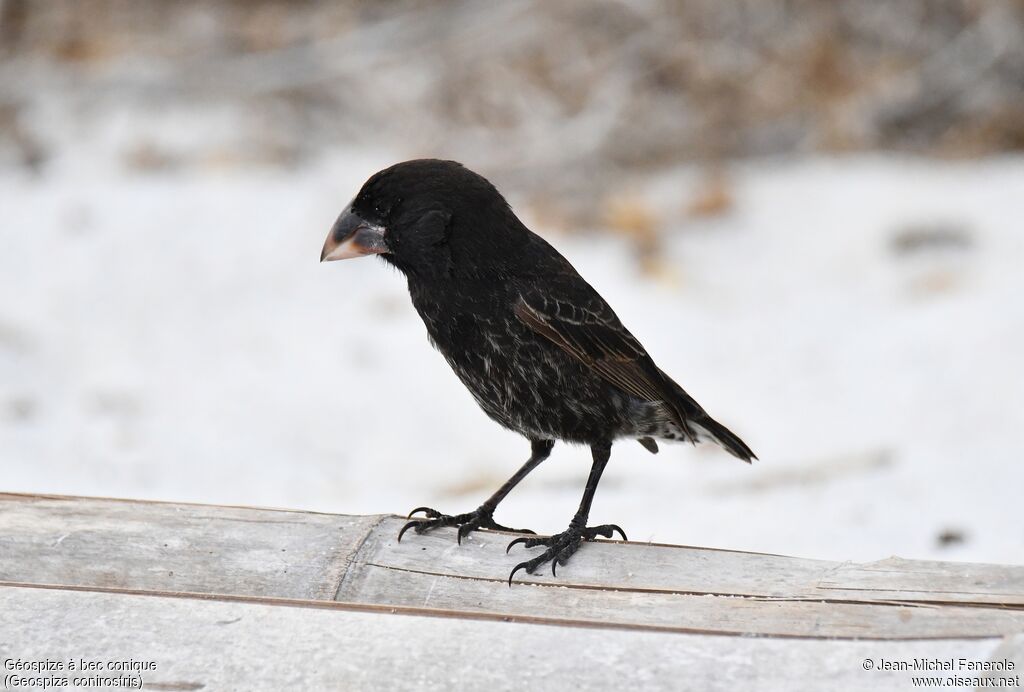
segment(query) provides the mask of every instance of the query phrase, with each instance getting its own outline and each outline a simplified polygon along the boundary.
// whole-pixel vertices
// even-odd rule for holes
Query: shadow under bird
[[[376,254],[406,276],[412,303],[425,324],[429,339],[490,418],[529,439],[533,451],[524,465],[475,511],[450,516],[427,507],[416,508],[426,516],[406,523],[398,538],[411,528],[419,534],[443,526],[456,526],[458,541],[475,529],[515,531],[494,522],[494,509],[521,480],[549,456],[556,440],[591,446],[593,463],[579,507],[565,531],[549,537],[520,537],[507,546],[544,547],[543,553],[514,567],[508,584],[521,568],[530,573],[543,564],[564,565],[583,542],[624,533],[616,524],[587,526],[592,500],[616,439],[635,439],[653,454],[659,451],[655,440],[712,441],[748,464],[756,456],[740,438],[715,420],[656,364],[603,299],[556,249],[521,223],[503,197],[488,180],[453,161],[415,160],[400,163],[374,174],[340,215],[324,243],[321,262]]]

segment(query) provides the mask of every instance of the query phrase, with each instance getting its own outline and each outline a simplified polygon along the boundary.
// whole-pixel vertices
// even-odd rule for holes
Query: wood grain
[[[0,581],[202,593],[228,593],[314,599],[331,599],[357,548],[380,518],[260,509],[94,499],[0,494]]]
[[[1024,633],[1024,567],[911,561],[893,557],[866,565],[703,548],[602,541],[584,545],[555,578],[546,570],[533,576],[520,573],[511,589],[505,581],[513,565],[535,553],[518,547],[504,553],[512,534],[477,532],[459,546],[451,529],[395,540],[404,519],[388,516],[363,517],[265,509],[9,494],[0,496],[0,583],[170,595],[221,595],[279,605],[292,601],[378,606],[412,614],[446,614],[456,619],[513,620],[562,626],[688,634],[751,635],[776,638],[914,640],[999,638]]]
[[[543,624],[351,611],[342,606],[321,608],[107,593],[78,592],[19,587],[0,587],[0,659],[65,660],[71,657],[93,661],[130,660],[156,662],[156,671],[141,673],[147,690],[442,690],[475,689],[508,690],[625,689],[664,690],[757,690],[791,692],[868,689],[885,691],[910,689],[911,672],[864,671],[863,660],[908,660],[923,658],[988,660],[1000,645],[1000,640],[869,641],[724,637],[663,632],[553,626]]]

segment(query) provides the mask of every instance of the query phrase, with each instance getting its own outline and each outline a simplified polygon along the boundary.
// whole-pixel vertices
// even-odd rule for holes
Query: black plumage
[[[431,343],[438,349],[484,411],[498,423],[530,439],[533,453],[523,468],[476,511],[454,516],[419,507],[428,517],[405,525],[421,533],[440,526],[459,526],[458,539],[477,528],[506,529],[493,521],[494,508],[516,484],[548,456],[556,440],[590,445],[594,462],[580,508],[565,532],[549,538],[522,538],[512,542],[548,548],[544,553],[515,567],[531,572],[542,563],[563,564],[583,540],[612,536],[617,525],[585,526],[593,496],[615,440],[630,437],[656,453],[656,440],[714,441],[736,457],[749,462],[755,455],[738,437],[709,416],[695,400],[657,366],[636,338],[624,327],[610,307],[559,252],[521,223],[502,196],[487,180],[453,161],[417,160],[397,164],[372,176],[339,218],[328,237],[321,259],[338,259],[375,253],[406,275],[413,305],[423,320]]]

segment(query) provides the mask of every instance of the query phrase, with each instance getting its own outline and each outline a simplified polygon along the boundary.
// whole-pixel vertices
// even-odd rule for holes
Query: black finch
[[[715,420],[653,361],[639,341],[624,327],[608,304],[556,249],[521,223],[500,193],[485,178],[452,161],[414,159],[373,174],[337,220],[324,245],[321,261],[376,254],[406,275],[412,303],[425,324],[430,342],[438,349],[483,410],[497,423],[528,438],[533,450],[528,462],[476,511],[450,516],[429,508],[417,508],[427,516],[407,523],[399,537],[412,527],[419,534],[442,526],[458,526],[458,541],[475,529],[511,530],[494,522],[494,509],[517,483],[548,457],[556,440],[590,445],[594,462],[578,509],[565,531],[550,537],[519,537],[508,546],[546,547],[541,554],[514,567],[508,581],[522,568],[529,574],[543,563],[564,564],[583,542],[624,532],[616,525],[587,526],[591,502],[615,440],[635,439],[654,454],[657,440],[711,441],[747,463],[757,457],[741,439]]]

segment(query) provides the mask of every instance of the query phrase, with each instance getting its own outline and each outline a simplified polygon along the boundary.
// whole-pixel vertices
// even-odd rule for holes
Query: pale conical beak
[[[369,223],[354,213],[349,205],[340,215],[327,237],[323,247],[320,262],[330,261],[389,252],[384,238],[385,230],[382,226]]]

